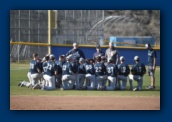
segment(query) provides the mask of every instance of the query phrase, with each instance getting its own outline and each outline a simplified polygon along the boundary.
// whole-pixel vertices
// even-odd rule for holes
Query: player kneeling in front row
[[[73,69],[71,62],[72,60],[72,56],[70,55],[67,57],[66,58],[67,61],[64,65],[63,63],[62,72],[62,86],[61,90],[68,90],[73,89],[74,83],[75,85],[76,78],[76,74],[74,74]]]
[[[106,86],[106,90],[115,90],[116,80],[116,78],[118,74],[118,70],[117,65],[113,64],[113,60],[111,59],[110,58],[106,67],[107,73],[107,78],[110,82],[110,85],[108,86]]]
[[[81,58],[79,60],[78,73],[76,83],[76,89],[79,90],[86,89],[84,87],[85,73],[86,73],[85,70],[84,64],[84,60],[85,59]]]
[[[106,68],[104,64],[105,63],[101,63],[101,57],[97,56],[99,57],[96,57],[96,61],[97,61],[95,65],[94,66],[95,73],[97,85],[97,89],[100,90],[105,90],[105,88],[107,77],[106,72]]]
[[[136,64],[132,66],[131,73],[134,75],[129,75],[129,79],[131,83],[133,79],[134,80],[137,81],[138,86],[132,90],[134,91],[138,91],[142,90],[143,80],[143,76],[146,72],[146,69],[144,64],[140,62],[140,60],[138,56],[135,56],[134,59],[136,63]]]
[[[86,73],[85,77],[86,81],[86,89],[88,90],[92,90],[96,89],[95,84],[96,86],[95,81],[95,73],[94,66],[92,63],[91,64],[89,59],[86,59],[85,67]]]
[[[57,66],[55,62],[55,56],[53,55],[51,55],[49,56],[50,60],[46,62],[45,61],[43,65],[44,73],[43,77],[44,79],[47,83],[48,84],[43,84],[42,90],[54,90],[55,88],[55,76],[57,75],[58,71]]]
[[[118,82],[120,85],[120,90],[125,90],[126,88],[127,82],[127,78],[130,73],[130,69],[128,65],[124,63],[125,58],[122,56],[120,58],[120,64],[118,64],[118,69],[119,73],[118,78]],[[134,89],[133,88],[131,83],[132,83],[131,81],[130,86],[130,90]],[[122,81],[122,85],[121,82],[120,81]]]

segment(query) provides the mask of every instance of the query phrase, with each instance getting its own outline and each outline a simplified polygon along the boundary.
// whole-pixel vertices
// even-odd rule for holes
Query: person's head
[[[149,50],[152,49],[151,45],[149,44],[145,44],[145,48]]]
[[[109,47],[110,49],[114,48],[114,43],[113,42],[109,42]]]
[[[122,57],[121,55],[120,60],[121,63],[124,62],[125,59],[123,55]]]
[[[101,56],[101,62],[104,62],[102,63],[106,62],[106,57],[105,56]]]
[[[96,48],[97,52],[100,52],[101,48],[100,45],[96,45]]]
[[[79,61],[80,64],[83,64],[84,62],[84,58],[80,58]]]
[[[59,58],[59,60],[63,62],[65,59],[65,55],[60,55]]]
[[[49,59],[49,55],[46,55],[45,57],[45,61],[48,61]]]
[[[37,53],[33,53],[33,57],[34,59],[38,59],[38,54]]]
[[[113,63],[113,59],[111,57],[108,61],[108,63]]]
[[[95,60],[94,59],[90,59],[90,63],[93,64],[95,63]]]
[[[73,48],[76,49],[78,48],[78,43],[73,43]]]
[[[52,54],[49,56],[50,60],[55,61],[55,56]]]
[[[90,63],[90,59],[86,59],[86,61],[85,59],[86,63]]]
[[[134,59],[136,62],[139,62],[140,60],[139,56],[135,56]]]
[[[66,60],[67,62],[71,62],[72,60],[72,55],[70,55],[66,57]]]
[[[101,57],[99,56],[96,57],[96,62],[100,62],[101,61]]]

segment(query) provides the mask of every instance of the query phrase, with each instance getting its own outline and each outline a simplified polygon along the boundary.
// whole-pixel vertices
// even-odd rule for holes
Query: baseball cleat
[[[149,86],[147,87],[146,88],[146,89],[150,89],[151,90],[155,89],[155,86]]]
[[[138,88],[134,88],[133,91],[138,91]]]
[[[18,85],[19,87],[21,84],[21,82],[19,82]]]

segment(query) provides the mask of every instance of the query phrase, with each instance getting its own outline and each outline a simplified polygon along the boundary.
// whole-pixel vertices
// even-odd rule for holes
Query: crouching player
[[[89,90],[94,90],[96,88],[95,85],[95,74],[94,65],[90,63],[90,60],[88,59],[86,59],[85,67],[86,73],[85,77],[86,81],[86,89]]]
[[[136,64],[132,66],[131,73],[134,75],[129,75],[129,79],[131,83],[133,79],[134,80],[137,81],[138,86],[132,90],[134,91],[138,91],[142,90],[143,80],[143,76],[146,72],[146,69],[144,64],[140,62],[140,60],[138,56],[135,56],[134,59],[136,63]]]
[[[127,82],[127,78],[130,72],[130,69],[128,65],[124,63],[124,58],[122,55],[120,58],[120,64],[118,64],[118,69],[119,73],[118,78],[118,82],[120,85],[120,90],[125,90],[126,88]],[[134,89],[132,88],[132,84],[130,84],[130,90]],[[121,82],[120,81],[122,81],[122,85]]]
[[[46,62],[44,62],[43,67],[44,73],[43,77],[44,79],[47,83],[48,84],[43,84],[42,90],[54,90],[55,88],[55,75],[57,75],[58,71],[57,66],[55,62],[55,56],[53,55],[51,55],[49,56],[50,60]]]
[[[62,70],[62,88],[59,89],[64,90],[68,90],[73,89],[74,83],[75,85],[76,78],[76,74],[74,74],[73,69],[71,62],[72,61],[72,57],[70,54],[67,58],[66,56],[66,61],[67,61],[64,65],[63,63]]]
[[[106,67],[107,74],[107,78],[110,82],[109,86],[106,86],[106,90],[115,90],[116,80],[116,78],[118,74],[118,70],[117,65],[113,64],[113,60],[111,59],[110,58]]]
[[[107,77],[106,72],[106,68],[104,64],[105,63],[101,63],[101,57],[97,56],[99,57],[96,57],[96,64],[94,66],[95,73],[96,79],[97,85],[98,83],[97,89],[100,90],[105,90],[105,88]]]

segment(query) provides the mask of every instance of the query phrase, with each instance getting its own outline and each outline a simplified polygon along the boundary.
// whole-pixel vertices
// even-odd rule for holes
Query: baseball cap
[[[122,57],[121,55],[120,60],[124,60],[125,59],[123,55]]]
[[[96,45],[96,48],[100,48],[100,45]]]
[[[107,58],[105,56],[101,56],[101,60],[105,60]]]
[[[146,49],[147,49],[152,46],[149,44],[145,44]]]
[[[51,58],[49,59],[55,59],[55,57],[52,53],[49,57]]]
[[[135,55],[134,60],[138,60],[139,58],[139,56],[136,56]]]
[[[78,46],[78,44],[77,43],[73,43],[73,46]]]
[[[84,61],[84,58],[80,58],[79,61]]]

